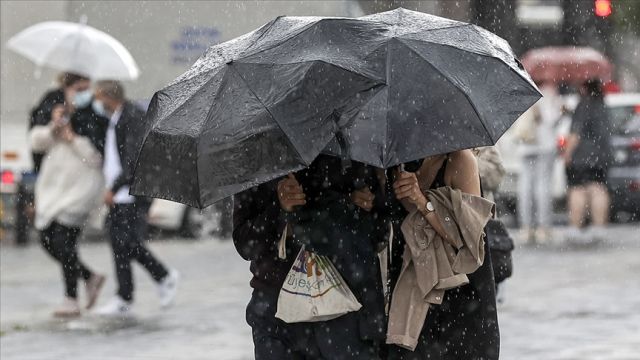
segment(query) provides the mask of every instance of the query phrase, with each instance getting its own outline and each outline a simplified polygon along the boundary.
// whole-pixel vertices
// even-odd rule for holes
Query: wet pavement
[[[193,241],[176,239],[172,241],[153,242],[151,246],[161,259],[181,272],[182,278],[176,306],[166,311],[160,311],[154,284],[141,268],[136,267],[136,288],[135,317],[127,320],[106,320],[89,314],[76,320],[64,321],[53,320],[50,316],[51,309],[62,300],[62,286],[59,270],[38,245],[21,248],[0,246],[0,356],[3,360],[68,359],[104,360],[119,359],[195,359],[253,359],[250,330],[244,321],[244,308],[250,296],[248,263],[239,258],[230,241],[205,240]],[[515,253],[514,277],[508,280],[504,289],[506,301],[499,309],[502,338],[501,359],[532,360],[640,360],[640,282],[635,275],[640,273],[640,229],[637,224],[616,227],[609,231],[607,241],[596,246],[586,247],[567,246],[559,242],[536,247],[519,245]],[[103,243],[81,245],[81,256],[92,268],[109,274],[109,280],[99,304],[106,302],[114,291],[111,260],[108,246]]]

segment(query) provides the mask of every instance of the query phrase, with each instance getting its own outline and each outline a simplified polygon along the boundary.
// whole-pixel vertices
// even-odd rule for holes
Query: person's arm
[[[53,131],[52,126],[44,125],[34,125],[29,132],[29,140],[32,151],[39,153],[43,153],[49,150],[55,143],[55,139],[53,135]]]
[[[445,172],[445,184],[466,193],[478,196],[480,196],[480,185],[478,168],[476,159],[470,150],[463,150],[451,154],[450,159]],[[449,238],[444,228],[440,222],[435,212],[426,210],[426,205],[429,200],[420,188],[418,180],[415,173],[405,172],[401,172],[398,179],[394,185],[397,199],[404,200],[414,204],[424,217],[439,235],[445,240]]]
[[[277,257],[277,246],[279,239],[278,233],[284,230],[284,226],[279,220],[281,211],[278,202],[276,191],[267,183],[252,189],[246,190],[234,196],[233,225],[232,238],[237,251],[244,260],[255,260],[265,256]]]
[[[578,145],[580,141],[580,135],[583,131],[584,125],[586,118],[589,114],[583,101],[577,107],[572,117],[571,125],[569,133],[566,137],[565,149],[562,155],[566,165],[572,161],[573,154]]]
[[[565,162],[565,164],[569,164],[571,162],[573,154],[579,143],[580,139],[579,135],[575,133],[571,133],[567,135],[565,145],[565,149],[562,155],[563,158]]]
[[[479,196],[481,195],[479,170],[477,161],[471,150],[462,150],[451,154],[451,160],[445,172],[445,183],[453,188],[472,195]]]
[[[43,153],[49,150],[56,142],[59,137],[60,133],[63,128],[68,127],[64,120],[65,112],[64,106],[58,105],[52,109],[50,116],[51,116],[50,121],[46,124],[32,126],[32,127],[29,133],[29,138],[32,149],[33,152]]]

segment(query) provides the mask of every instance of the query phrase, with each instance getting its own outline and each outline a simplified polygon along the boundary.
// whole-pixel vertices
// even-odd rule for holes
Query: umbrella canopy
[[[36,24],[22,31],[8,40],[7,47],[31,60],[39,67],[45,66],[59,70],[83,75],[95,80],[104,79],[131,80],[136,79],[140,73],[133,58],[127,49],[117,40],[108,34],[82,23],[77,23],[57,21],[50,21]]]
[[[212,47],[184,74],[167,87],[154,95],[146,118],[147,134],[139,156],[132,189],[134,194],[165,198],[201,207],[232,194],[307,166],[322,152],[340,155],[378,167],[388,167],[429,155],[494,143],[519,116],[541,96],[505,41],[493,34],[473,25],[402,9],[388,12],[357,18],[280,17],[259,29],[242,37]]]
[[[522,62],[525,68],[530,74],[535,81],[544,82],[548,82],[556,84],[565,83],[576,85],[581,85],[587,80],[593,78],[599,78],[605,82],[611,81],[613,67],[609,60],[601,53],[594,49],[589,47],[570,47],[546,47],[529,50],[522,58]]]

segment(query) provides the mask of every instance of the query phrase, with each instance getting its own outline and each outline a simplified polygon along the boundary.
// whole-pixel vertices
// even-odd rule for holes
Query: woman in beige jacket
[[[78,110],[74,109],[72,100],[67,102],[67,109],[62,105],[55,105],[48,125],[34,125],[29,134],[32,149],[36,152],[44,154],[42,165],[36,182],[35,193],[35,226],[40,231],[42,244],[45,249],[61,266],[65,287],[65,300],[54,312],[55,317],[72,317],[80,315],[80,307],[77,300],[77,283],[79,278],[85,279],[88,297],[86,307],[91,309],[104,282],[104,276],[91,271],[80,260],[77,253],[77,239],[91,211],[97,206],[102,194],[104,183],[101,167],[102,163],[102,154],[99,148],[104,142],[104,136],[99,121],[104,119],[95,116],[88,107]],[[64,114],[71,113],[71,120]]]
[[[484,243],[484,261],[476,271],[468,275],[469,284],[445,291],[440,305],[431,305],[414,350],[406,347],[395,345],[392,335],[387,337],[389,359],[497,359],[499,350],[499,335],[495,303],[495,288],[489,253]],[[398,223],[404,220],[407,215],[418,211],[444,241],[452,240],[447,231],[448,227],[442,223],[426,193],[429,189],[436,189],[446,186],[471,195],[480,196],[480,186],[478,166],[474,154],[469,150],[464,150],[444,155],[432,156],[420,162],[416,172],[396,172],[393,187],[396,198],[404,209],[394,213],[402,215],[397,219],[395,228],[399,229]],[[396,238],[392,244],[390,273],[392,288],[395,286],[403,266],[402,260],[405,249],[405,240],[402,232],[395,230]]]

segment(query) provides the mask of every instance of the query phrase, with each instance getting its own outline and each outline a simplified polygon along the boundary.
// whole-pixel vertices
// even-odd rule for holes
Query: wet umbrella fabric
[[[153,97],[146,119],[147,134],[138,159],[132,193],[163,198],[203,207],[232,194],[307,166],[323,151],[380,167],[388,167],[433,154],[494,143],[513,121],[541,96],[504,40],[476,26],[408,10],[397,10],[359,18],[279,17],[256,31],[210,48],[188,71]]]

